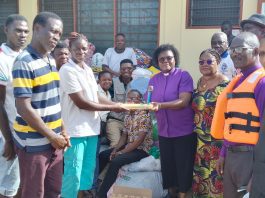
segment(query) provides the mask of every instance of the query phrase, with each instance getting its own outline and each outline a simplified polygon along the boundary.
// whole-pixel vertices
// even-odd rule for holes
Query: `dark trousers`
[[[105,198],[107,197],[107,193],[108,191],[115,181],[118,174],[120,168],[125,165],[128,164],[141,160],[143,158],[147,157],[148,155],[145,151],[137,149],[127,153],[121,154],[116,157],[110,161],[110,159],[109,161],[110,155],[113,150],[114,149],[110,149],[100,153],[99,158],[99,166],[100,172],[105,168],[108,163],[110,163],[109,168],[103,181],[98,193],[98,197],[101,198]]]
[[[253,162],[254,152],[253,150],[241,152],[233,152],[228,150],[226,154],[225,160],[224,173],[224,198],[241,198],[245,192],[237,192],[238,189],[242,187],[246,187],[251,178],[253,169]]]
[[[56,150],[52,148],[44,151],[33,153],[29,153],[22,149],[16,149],[18,157],[20,169],[20,173],[21,183],[20,183],[22,190],[21,198],[59,198],[61,193],[62,180],[63,168],[63,150]]]

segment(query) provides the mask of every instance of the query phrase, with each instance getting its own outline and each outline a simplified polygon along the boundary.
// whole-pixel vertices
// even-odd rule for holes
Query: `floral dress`
[[[198,141],[193,174],[193,183],[192,187],[193,191],[193,197],[204,198],[210,198],[223,197],[223,184],[222,177],[218,175],[215,169],[217,160],[218,160],[222,144],[222,141],[213,139],[210,134],[210,130],[216,102],[218,96],[228,84],[228,81],[223,81],[218,85],[214,88],[203,91],[199,91],[198,88],[194,90],[192,102],[192,107],[195,112],[195,116],[194,120],[195,124],[195,132],[197,133],[197,137]]]

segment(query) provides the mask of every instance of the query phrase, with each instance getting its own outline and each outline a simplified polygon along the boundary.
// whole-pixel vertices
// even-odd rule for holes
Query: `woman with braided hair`
[[[70,137],[71,146],[64,154],[64,171],[62,189],[62,197],[67,198],[75,198],[82,195],[84,190],[90,190],[92,186],[96,164],[96,155],[98,140],[98,136],[100,132],[100,119],[98,111],[123,111],[119,104],[109,101],[98,95],[98,87],[92,71],[85,63],[85,58],[88,48],[88,43],[87,38],[83,35],[72,31],[69,38],[69,46],[71,54],[71,59],[65,64],[61,68],[59,72],[60,76],[60,91],[62,110],[62,117],[64,121],[66,130]]]

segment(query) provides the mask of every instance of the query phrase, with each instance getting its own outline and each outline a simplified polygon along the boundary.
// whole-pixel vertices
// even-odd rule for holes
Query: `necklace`
[[[211,82],[213,82],[213,80],[218,76],[214,75],[213,77],[206,79],[202,77],[201,78],[199,81],[198,86],[198,90],[202,92],[205,91],[211,87]]]
[[[199,86],[198,85],[198,90],[201,92],[206,91],[208,87],[208,84],[206,80],[206,82],[202,82],[202,79],[201,79],[198,84]]]

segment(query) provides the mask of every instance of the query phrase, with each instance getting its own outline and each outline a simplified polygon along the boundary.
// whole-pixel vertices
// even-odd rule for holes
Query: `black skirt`
[[[161,163],[161,167],[163,182],[163,188],[166,189],[176,187],[179,192],[185,193],[190,189],[192,185],[193,169],[196,149],[197,143],[197,136],[195,132],[191,134],[179,137],[165,137],[159,136],[160,155]]]

